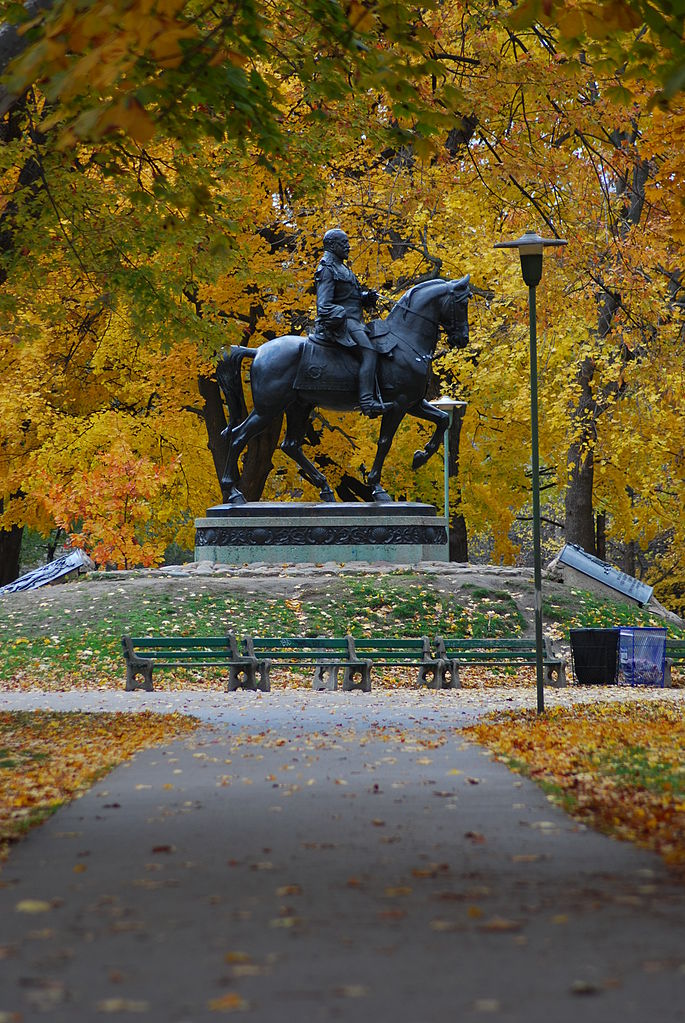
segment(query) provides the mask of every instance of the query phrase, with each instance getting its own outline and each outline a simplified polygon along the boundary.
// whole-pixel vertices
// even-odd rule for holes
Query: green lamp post
[[[536,310],[536,288],[542,277],[544,248],[567,245],[566,239],[544,239],[533,231],[527,231],[519,238],[513,241],[495,243],[495,248],[519,249],[522,276],[529,290],[531,423],[531,448],[533,515],[535,609],[537,705],[537,712],[542,713],[544,709],[543,636],[541,578],[540,503],[539,474],[537,367]]]

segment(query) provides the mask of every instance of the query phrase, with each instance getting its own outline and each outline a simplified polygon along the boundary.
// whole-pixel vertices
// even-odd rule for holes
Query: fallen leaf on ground
[[[432,931],[441,932],[454,931],[458,929],[458,925],[455,921],[447,920],[441,918],[437,918],[430,921],[430,927]]]
[[[464,837],[469,839],[475,844],[483,844],[487,841],[484,835],[477,832],[469,831],[466,832]]]
[[[486,932],[499,933],[515,932],[521,929],[521,923],[515,920],[495,916],[490,919],[479,926],[479,930]]]
[[[149,1011],[150,1006],[148,1002],[143,1000],[135,1000],[123,998],[109,998],[99,1001],[96,1005],[97,1011],[101,1013],[145,1013]]]
[[[570,989],[573,994],[582,995],[590,995],[599,993],[601,989],[600,986],[595,983],[585,980],[580,980],[580,979],[573,982]]]
[[[475,1001],[474,1006],[475,1011],[484,1013],[499,1012],[501,1005],[497,999],[491,998],[483,998]]]
[[[32,914],[42,913],[52,909],[52,904],[44,900],[27,899],[19,901],[15,908],[17,912]]]
[[[244,1011],[249,1008],[249,1003],[240,995],[236,992],[230,992],[220,997],[211,1000],[207,1003],[209,1011],[220,1012],[229,1012]]]

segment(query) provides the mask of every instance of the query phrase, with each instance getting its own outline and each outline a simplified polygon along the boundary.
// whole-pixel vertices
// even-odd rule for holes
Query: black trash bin
[[[620,630],[615,628],[609,629],[579,629],[570,631],[570,639],[574,677],[580,684],[612,684],[616,682],[617,674],[618,650]]]

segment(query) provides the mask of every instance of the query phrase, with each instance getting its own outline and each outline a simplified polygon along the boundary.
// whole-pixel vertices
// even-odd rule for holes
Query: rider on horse
[[[370,417],[377,417],[387,411],[387,407],[375,397],[375,378],[377,362],[377,353],[372,340],[362,321],[364,308],[373,308],[379,295],[376,291],[363,289],[355,275],[345,264],[350,250],[349,240],[345,232],[338,228],[326,231],[323,240],[324,253],[317,267],[315,275],[317,311],[313,340],[319,344],[336,343],[353,351],[360,360],[359,377],[359,404],[363,414]]]

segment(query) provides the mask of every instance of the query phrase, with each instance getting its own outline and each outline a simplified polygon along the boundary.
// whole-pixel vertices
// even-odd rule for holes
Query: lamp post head
[[[516,240],[496,243],[494,248],[514,248],[518,249],[520,257],[522,274],[525,282],[529,287],[536,287],[541,280],[544,248],[567,245],[566,240],[556,238],[552,239],[543,238],[534,231],[528,231]]]
[[[448,396],[443,396],[429,401],[430,405],[448,414],[450,425],[452,424],[452,418],[455,410],[459,408],[464,410],[467,406],[467,402],[455,399]]]
[[[454,399],[448,396],[442,396],[432,400],[428,403],[436,407],[448,411],[457,407],[466,407],[466,401]]]

